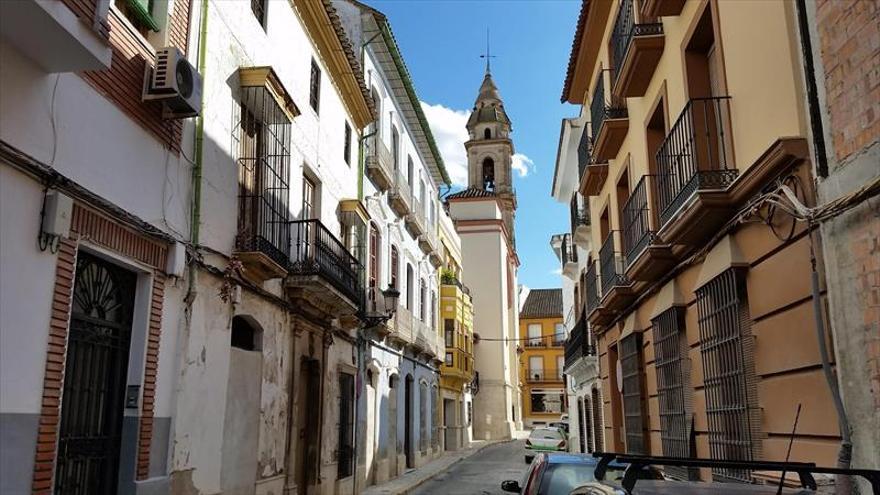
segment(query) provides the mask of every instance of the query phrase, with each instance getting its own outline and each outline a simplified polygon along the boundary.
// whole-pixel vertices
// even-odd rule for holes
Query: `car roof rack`
[[[615,462],[628,465],[625,470],[621,486],[627,493],[631,493],[638,480],[638,474],[644,467],[654,465],[664,466],[742,469],[766,471],[793,472],[799,476],[801,487],[805,489],[816,490],[817,486],[813,474],[829,474],[859,476],[865,478],[871,485],[874,494],[880,494],[880,471],[865,469],[850,469],[816,466],[815,463],[766,461],[721,460],[698,458],[685,458],[641,455],[609,452],[596,452],[592,455],[599,459],[594,473],[595,479],[602,481],[610,463]]]

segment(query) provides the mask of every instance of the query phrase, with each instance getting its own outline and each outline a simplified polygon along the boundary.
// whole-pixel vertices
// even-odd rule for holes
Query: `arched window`
[[[484,128],[484,139],[491,139],[491,130],[490,128],[486,128],[485,130]]]
[[[399,288],[398,282],[399,266],[399,254],[398,250],[396,246],[391,246],[390,263],[390,287]]]
[[[231,331],[231,339],[230,343],[232,347],[248,351],[257,351],[261,350],[261,332],[256,323],[249,317],[241,315],[233,316]]]
[[[482,178],[483,188],[486,190],[493,191],[495,187],[495,176],[494,161],[489,156],[483,160],[482,167]]]
[[[394,170],[397,171],[399,168],[400,146],[400,138],[399,133],[396,127],[392,123],[392,151],[391,149]]]
[[[381,99],[377,90],[375,87],[372,87],[371,92],[371,97],[378,117],[375,124],[375,130],[377,137],[381,136],[382,125],[381,120],[382,111],[381,110]]]
[[[381,243],[379,230],[375,223],[371,223],[369,235],[369,256],[368,260],[369,276],[368,284],[370,289],[368,296],[371,302],[375,303],[376,291],[379,281],[379,254]]]
[[[414,274],[412,265],[409,263],[407,263],[406,270],[406,306],[411,312],[413,309]]]
[[[420,281],[420,295],[419,293],[420,300],[420,304],[419,317],[422,322],[426,322],[427,296],[427,289],[426,282],[423,277]]]

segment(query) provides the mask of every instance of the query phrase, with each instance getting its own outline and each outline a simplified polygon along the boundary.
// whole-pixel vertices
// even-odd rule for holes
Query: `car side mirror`
[[[501,483],[501,487],[503,491],[517,493],[521,493],[521,488],[517,480],[506,480]]]

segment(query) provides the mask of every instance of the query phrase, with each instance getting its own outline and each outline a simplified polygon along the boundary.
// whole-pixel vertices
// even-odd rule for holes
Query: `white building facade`
[[[569,206],[571,231],[551,237],[550,245],[560,262],[562,274],[563,306],[564,323],[567,335],[565,354],[566,393],[568,398],[570,435],[569,450],[573,452],[588,452],[603,451],[604,446],[603,409],[595,342],[585,314],[585,296],[583,275],[589,265],[590,239],[590,219],[587,201],[577,192],[579,153],[583,153],[582,137],[586,126],[584,117],[563,119],[551,194],[556,200]]]

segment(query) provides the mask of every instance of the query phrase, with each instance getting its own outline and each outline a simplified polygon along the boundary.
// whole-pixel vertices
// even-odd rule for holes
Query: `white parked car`
[[[541,452],[549,452],[566,451],[567,447],[567,442],[565,433],[558,428],[550,427],[540,427],[532,430],[525,444],[525,453],[524,458],[526,463],[531,463],[536,453]]]

